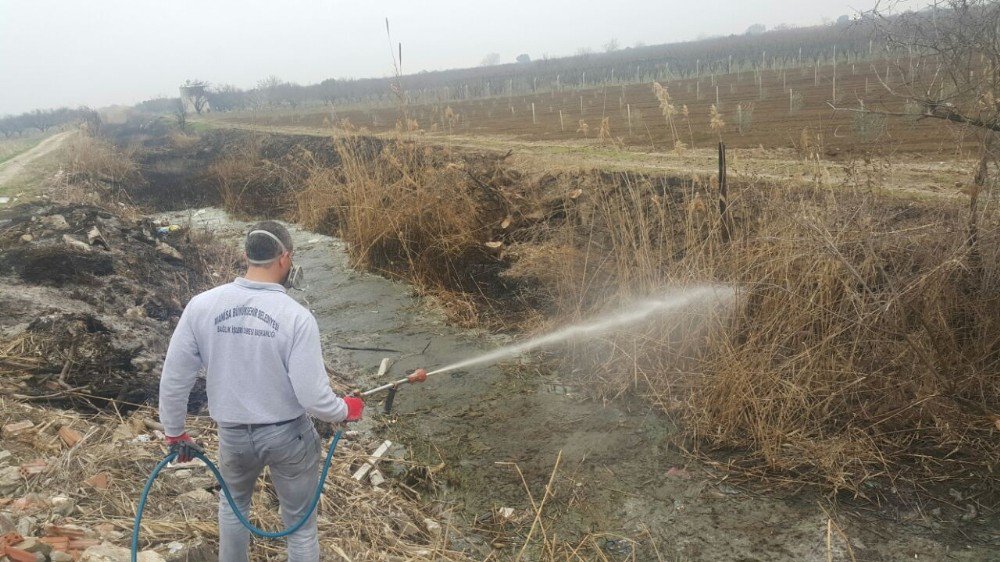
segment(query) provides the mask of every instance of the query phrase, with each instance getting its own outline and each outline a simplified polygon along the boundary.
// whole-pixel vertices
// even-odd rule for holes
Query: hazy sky
[[[583,46],[596,50],[613,37],[624,47],[640,41],[649,44],[682,41],[705,35],[740,33],[753,23],[810,25],[872,7],[874,0],[441,0],[63,0],[0,0],[0,114],[65,105],[131,104],[155,96],[177,96],[177,85],[190,77],[249,88],[268,75],[307,85],[327,78],[384,76],[392,71],[383,18],[390,18],[393,40],[402,42],[404,72],[478,65],[486,53],[497,52],[505,62],[524,52],[535,58],[571,54]],[[910,0],[908,7],[919,8],[926,0]]]

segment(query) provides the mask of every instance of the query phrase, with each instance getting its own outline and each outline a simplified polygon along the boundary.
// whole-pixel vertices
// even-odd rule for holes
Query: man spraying
[[[168,444],[178,449],[180,461],[190,460],[189,447],[195,444],[184,430],[188,399],[199,370],[206,369],[208,410],[219,427],[219,468],[241,513],[248,515],[255,483],[265,465],[269,468],[284,524],[289,526],[300,520],[308,509],[318,483],[320,456],[318,435],[308,414],[330,423],[360,420],[364,404],[358,397],[337,397],[331,390],[322,355],[318,325],[311,313],[285,293],[292,271],[293,244],[287,229],[273,220],[256,224],[247,235],[244,248],[248,265],[245,276],[195,296],[186,307],[170,341],[160,383],[159,411]],[[247,562],[250,532],[244,528],[224,497],[220,497],[219,512],[220,562]],[[320,560],[315,512],[304,526],[287,537],[289,562],[310,562]]]

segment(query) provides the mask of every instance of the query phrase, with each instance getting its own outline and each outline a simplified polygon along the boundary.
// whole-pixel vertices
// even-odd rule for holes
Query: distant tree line
[[[44,132],[50,129],[73,123],[86,123],[90,125],[99,125],[100,119],[96,111],[87,107],[82,107],[74,109],[64,107],[50,110],[36,110],[16,115],[9,115],[0,117],[0,134],[7,138],[33,132]]]
[[[477,67],[402,75],[401,84],[411,102],[418,103],[512,95],[600,85],[660,81],[745,71],[831,64],[834,56],[840,62],[854,62],[885,55],[880,44],[872,41],[874,25],[865,19],[853,21],[843,18],[832,24],[803,28],[780,28],[766,32],[752,28],[747,33],[680,43],[620,48],[616,40],[609,41],[601,54],[585,49],[570,57],[532,59],[526,54],[518,56],[518,62],[500,64],[497,53],[489,53]],[[330,79],[306,87],[271,76],[247,91],[228,85],[209,87],[206,92],[212,111],[246,110],[309,105],[336,105],[362,103],[393,103],[392,85],[396,78]],[[139,105],[143,109],[173,112],[168,100],[151,100]]]

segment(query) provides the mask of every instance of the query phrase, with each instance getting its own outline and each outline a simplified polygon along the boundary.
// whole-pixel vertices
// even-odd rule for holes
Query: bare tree
[[[873,23],[874,39],[884,44],[887,59],[894,61],[879,78],[883,88],[900,103],[905,102],[905,111],[883,106],[834,109],[916,119],[940,119],[966,127],[980,139],[979,156],[970,196],[969,244],[975,253],[977,236],[978,201],[988,186],[990,165],[998,161],[993,147],[995,132],[1000,129],[1000,3],[993,0],[935,0],[923,11],[889,15],[899,4],[898,0],[879,4],[862,18]]]
[[[605,52],[612,52],[617,51],[620,47],[619,42],[616,38],[612,38],[602,46]]]
[[[209,85],[208,82],[197,80],[188,80],[180,88],[181,95],[190,103],[195,112],[199,115],[208,108],[208,99],[207,90]]]

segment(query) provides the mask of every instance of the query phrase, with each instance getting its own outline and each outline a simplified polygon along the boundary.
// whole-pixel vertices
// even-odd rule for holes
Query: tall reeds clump
[[[668,88],[655,81],[653,84],[653,92],[658,101],[659,106],[662,113],[670,130],[672,142],[675,151],[679,154],[683,152],[687,147],[683,142],[678,135],[674,117],[678,111],[671,98]],[[686,114],[686,106],[684,108]]]
[[[1000,345],[1000,222],[996,213],[979,223],[988,233],[976,246],[989,255],[974,259],[964,235],[967,211],[957,202],[913,202],[859,192],[798,189],[758,182],[734,182],[729,189],[733,226],[725,237],[711,187],[692,184],[670,187],[649,178],[622,176],[568,205],[567,218],[539,244],[513,250],[519,259],[509,274],[538,283],[561,320],[577,319],[614,309],[641,296],[708,282],[734,289],[732,304],[694,309],[580,346],[574,357],[606,396],[636,390],[666,409],[684,415],[692,446],[744,451],[726,466],[742,475],[779,476],[784,483],[811,484],[872,499],[908,488],[939,493],[956,484],[980,497],[980,511],[993,507],[1000,494],[996,472],[1000,458]]]
[[[266,158],[262,153],[264,142],[263,135],[248,135],[227,147],[227,152],[209,167],[208,174],[217,184],[223,207],[228,211],[242,217],[256,217],[260,216],[279,217],[290,211],[294,207],[291,191],[298,181],[288,181],[293,169]]]
[[[338,168],[315,167],[297,195],[299,219],[309,228],[336,234],[348,243],[348,251],[355,265],[390,276],[406,278],[425,291],[487,298],[495,285],[484,281],[498,272],[501,259],[497,247],[491,244],[493,230],[507,214],[503,196],[467,167],[467,163],[452,160],[432,148],[418,146],[401,138],[386,140],[350,135],[337,140],[336,148],[341,164]],[[476,315],[469,304],[461,304],[467,311],[458,318],[471,321]]]
[[[67,170],[71,181],[98,187],[123,188],[129,183],[141,181],[141,176],[136,159],[136,147],[120,147],[102,137],[80,133],[72,137],[68,143],[68,159]]]

